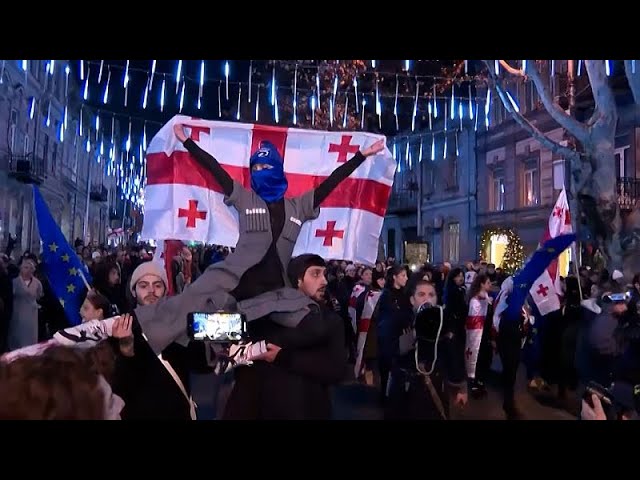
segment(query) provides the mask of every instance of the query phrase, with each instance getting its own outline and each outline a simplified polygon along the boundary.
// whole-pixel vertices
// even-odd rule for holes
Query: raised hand
[[[187,139],[188,138],[185,132],[184,125],[179,123],[175,123],[173,128],[176,136],[180,142],[184,143]]]
[[[383,140],[379,140],[370,146],[366,148],[361,152],[363,156],[368,157],[372,155],[374,155],[382,151],[385,147],[385,141]]]
[[[130,314],[125,314],[116,319],[112,328],[112,336],[119,339],[119,344],[122,355],[129,357],[134,356],[134,343],[132,329],[132,318]]]

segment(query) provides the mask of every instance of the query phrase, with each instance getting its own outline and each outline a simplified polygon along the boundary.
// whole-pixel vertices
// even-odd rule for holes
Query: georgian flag
[[[559,295],[562,295],[562,290],[560,282],[560,277],[558,273],[558,262],[556,258],[538,279],[534,283],[530,290],[530,293],[541,315],[544,316],[552,312],[560,309],[560,300]],[[563,189],[560,193],[549,218],[548,224],[541,240],[540,245],[544,244],[549,239],[558,237],[560,235],[572,233],[571,219],[565,190]]]
[[[178,115],[165,124],[150,142],[147,151],[147,185],[144,191],[144,220],[142,239],[197,241],[233,247],[238,241],[238,215],[235,209],[224,204],[220,186],[206,169],[200,166],[177,139],[173,131],[174,123],[184,123],[189,137],[217,159],[233,179],[250,189],[249,157],[265,139],[271,141],[283,155],[288,184],[287,197],[298,196],[316,187],[337,168],[356,153],[385,137],[363,132],[328,132],[230,122],[211,121]],[[322,204],[319,218],[304,224],[293,254],[314,253],[328,259],[343,259],[366,264],[375,264],[379,238],[396,168],[395,161],[386,147],[380,154],[370,157],[348,178],[342,182]]]
[[[369,291],[365,300],[363,311],[360,319],[357,324],[356,364],[355,362],[354,370],[355,378],[358,379],[362,370],[363,353],[371,321],[376,308],[377,304],[382,292],[380,291],[369,290]]]

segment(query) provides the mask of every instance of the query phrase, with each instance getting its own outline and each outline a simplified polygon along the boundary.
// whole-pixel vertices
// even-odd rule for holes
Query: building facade
[[[476,172],[474,123],[465,120],[462,127],[425,133],[419,135],[396,137],[389,140],[399,166],[396,176],[383,228],[382,237],[388,255],[393,253],[398,261],[418,264],[423,262],[440,263],[447,261],[457,265],[477,257],[476,220]]]
[[[33,207],[32,184],[38,185],[53,215],[67,239],[72,243],[77,237],[87,242],[104,242],[112,219],[118,217],[112,213],[118,202],[115,179],[105,168],[106,155],[100,155],[95,128],[95,114],[81,105],[78,87],[65,68],[68,62],[41,60],[1,60],[0,66],[0,236],[4,246],[10,235],[16,238],[16,249],[18,253],[25,251],[40,252],[40,239]],[[66,129],[62,128],[66,110]],[[78,124],[82,118],[82,131]]]
[[[525,256],[535,250],[543,234],[553,207],[562,189],[570,190],[570,168],[564,158],[547,149],[516,123],[498,99],[493,100],[490,110],[490,128],[479,133],[477,147],[478,173],[478,207],[477,234],[485,248],[482,254],[484,259],[499,266],[509,241],[508,233],[519,238],[524,248]],[[636,160],[640,137],[633,106],[625,99],[625,88],[617,88],[618,82],[612,77],[611,84],[617,98],[619,119],[615,142],[618,197],[622,215],[626,215],[634,208],[639,191],[640,166]],[[565,142],[565,131],[546,113],[532,81],[519,79],[507,86],[523,115],[539,130],[558,143]],[[549,93],[558,100],[567,90],[567,61],[555,61],[554,75],[543,67],[541,72]],[[577,96],[576,117],[582,122],[594,112],[591,98],[581,99]],[[579,240],[588,241],[589,235],[585,222],[573,217]],[[577,77],[576,92],[589,92],[587,77]]]

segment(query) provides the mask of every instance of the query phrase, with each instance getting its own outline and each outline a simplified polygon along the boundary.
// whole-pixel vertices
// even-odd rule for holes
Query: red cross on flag
[[[543,316],[560,309],[560,301],[559,297],[562,293],[560,282],[560,276],[558,270],[558,260],[555,259],[533,285],[529,291],[538,309]],[[572,233],[572,228],[568,202],[564,188],[560,193],[554,207],[551,212],[547,226],[540,242],[541,245],[548,240],[564,234]]]
[[[288,185],[285,197],[295,197],[315,188],[336,169],[356,153],[384,137],[364,132],[330,132],[208,120],[176,115],[149,142],[147,154],[147,185],[145,189],[145,211],[142,239],[196,241],[233,247],[238,241],[238,215],[235,209],[224,204],[222,190],[208,170],[202,168],[175,136],[173,126],[177,123],[185,123],[187,135],[203,149],[213,155],[233,179],[250,189],[249,157],[265,139],[271,141],[283,156]],[[378,241],[393,181],[396,165],[390,152],[386,149],[378,155],[369,158],[333,191],[322,204],[319,218],[304,224],[293,254],[316,253],[326,258],[342,259],[371,264],[375,263],[378,250]]]

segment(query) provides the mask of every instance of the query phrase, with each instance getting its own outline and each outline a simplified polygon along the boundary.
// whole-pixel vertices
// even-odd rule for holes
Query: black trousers
[[[435,403],[422,375],[415,373],[408,373],[395,368],[390,375],[391,376],[388,401],[385,407],[384,420],[443,420],[442,416]],[[436,371],[429,377],[444,408],[445,416],[449,418],[449,400],[443,375]]]
[[[515,386],[521,355],[521,341],[522,339],[518,324],[501,326],[498,335],[497,344],[502,366],[503,408],[507,411],[515,409]]]

